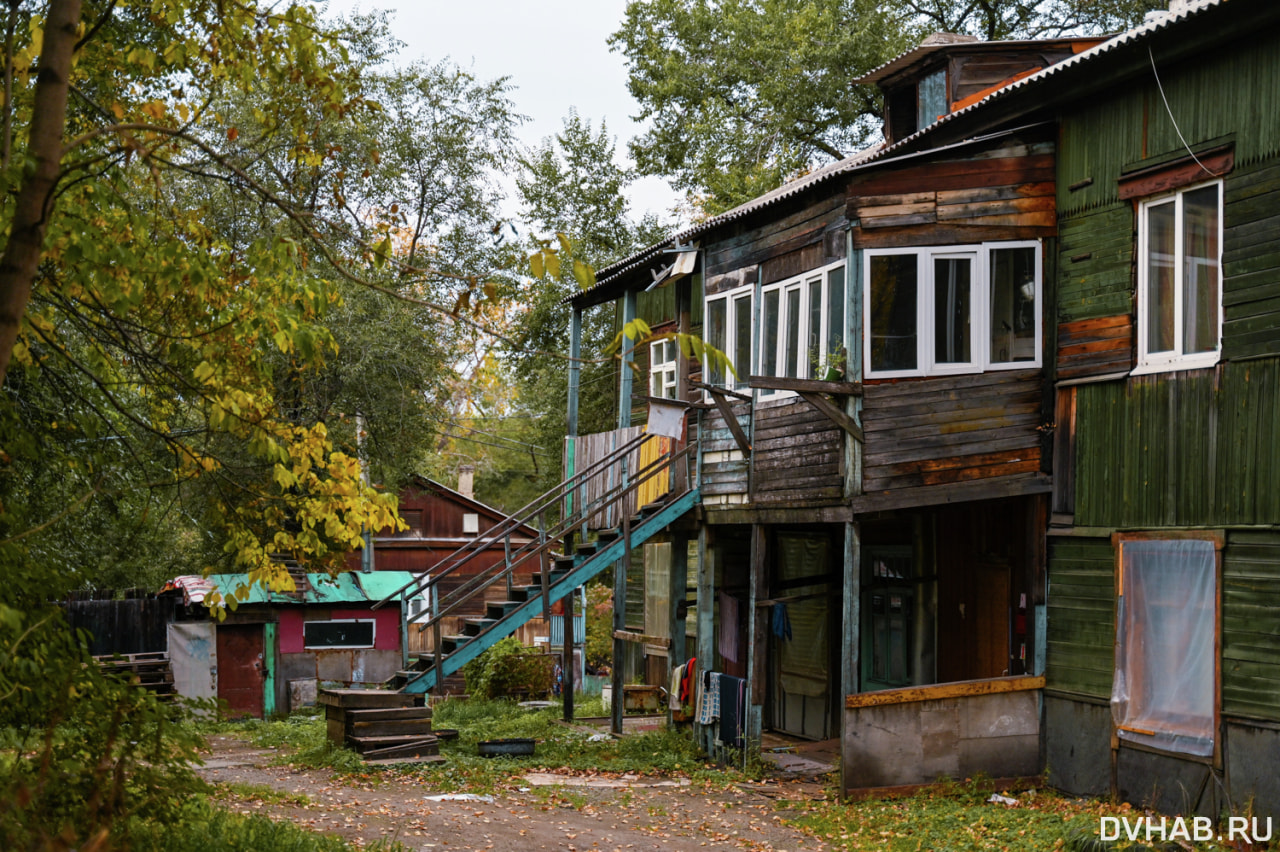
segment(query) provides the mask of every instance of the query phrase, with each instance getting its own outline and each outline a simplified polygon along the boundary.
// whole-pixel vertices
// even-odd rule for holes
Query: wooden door
[[[261,624],[246,625],[219,625],[217,631],[218,697],[227,703],[227,716],[233,718],[247,716],[262,718],[264,709],[264,684],[266,677],[264,654],[263,628]]]

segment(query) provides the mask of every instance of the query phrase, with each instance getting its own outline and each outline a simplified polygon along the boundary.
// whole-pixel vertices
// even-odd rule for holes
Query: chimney
[[[474,465],[460,465],[458,471],[458,482],[457,491],[465,497],[469,499],[474,499]]]

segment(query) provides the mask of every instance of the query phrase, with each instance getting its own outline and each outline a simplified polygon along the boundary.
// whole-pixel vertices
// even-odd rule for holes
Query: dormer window
[[[923,77],[918,84],[917,98],[917,117],[916,130],[926,127],[948,112],[946,69],[940,69],[935,72]]]

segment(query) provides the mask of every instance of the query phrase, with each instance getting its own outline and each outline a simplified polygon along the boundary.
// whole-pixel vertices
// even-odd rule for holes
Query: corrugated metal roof
[[[728,211],[675,234],[599,271],[594,286],[564,300],[565,304],[583,302],[587,305],[598,303],[591,296],[607,289],[612,283],[645,264],[668,247],[685,242],[718,226],[744,217],[810,189],[825,181],[861,168],[889,160],[893,155],[906,152],[943,127],[1051,78],[1069,72],[1099,57],[1141,41],[1173,25],[1194,17],[1209,9],[1224,5],[1231,0],[1194,0],[1181,10],[1153,15],[1151,20],[1045,69],[992,93],[974,104],[944,116],[925,128],[891,145],[868,149],[828,165]]]
[[[376,571],[368,574],[345,572],[335,577],[322,573],[307,574],[308,586],[301,601],[289,594],[269,591],[260,583],[250,584],[246,573],[217,574],[206,577],[207,589],[192,590],[188,597],[190,603],[201,602],[208,591],[215,590],[225,597],[229,597],[242,588],[248,587],[248,596],[237,605],[256,604],[312,604],[319,605],[345,603],[374,602],[382,600],[415,581],[415,574],[403,571]]]
[[[1178,11],[1153,14],[1151,20],[1060,62],[993,92],[974,104],[943,116],[933,123],[911,135],[876,152],[867,162],[875,162],[899,151],[912,147],[920,141],[960,118],[967,116],[1049,79],[1068,73],[1091,61],[1143,40],[1169,27],[1202,13],[1208,9],[1224,5],[1230,0],[1197,0]]]

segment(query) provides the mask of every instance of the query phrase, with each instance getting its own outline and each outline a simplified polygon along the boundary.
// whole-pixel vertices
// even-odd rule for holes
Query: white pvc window
[[[834,264],[762,288],[761,344],[757,368],[761,376],[803,379],[841,378],[846,358],[846,312],[844,264]],[[762,390],[762,397],[778,396],[787,392]]]
[[[710,364],[704,365],[707,383],[720,386],[732,385],[732,389],[746,389],[752,361],[752,314],[753,288],[749,285],[726,293],[707,298],[705,302],[704,323],[704,339],[709,344],[727,355],[734,367],[737,378],[717,370]]]
[[[668,339],[655,342],[650,345],[650,396],[667,399],[676,399],[678,344],[673,340]]]
[[[1190,538],[1168,539],[1128,538],[1118,537],[1118,591],[1116,656],[1111,703],[1113,720],[1120,739],[1178,753],[1210,757],[1214,752],[1218,688],[1218,673],[1215,649],[1217,630],[1217,549],[1214,540]]]
[[[871,378],[955,374],[1040,366],[1042,341],[1041,306],[1042,302],[1041,247],[1036,241],[867,251],[865,255],[864,319],[866,330],[863,343],[866,375]]]
[[[1222,324],[1222,182],[1216,181],[1143,202],[1139,207],[1138,262],[1138,373],[1211,366],[1219,361]]]

